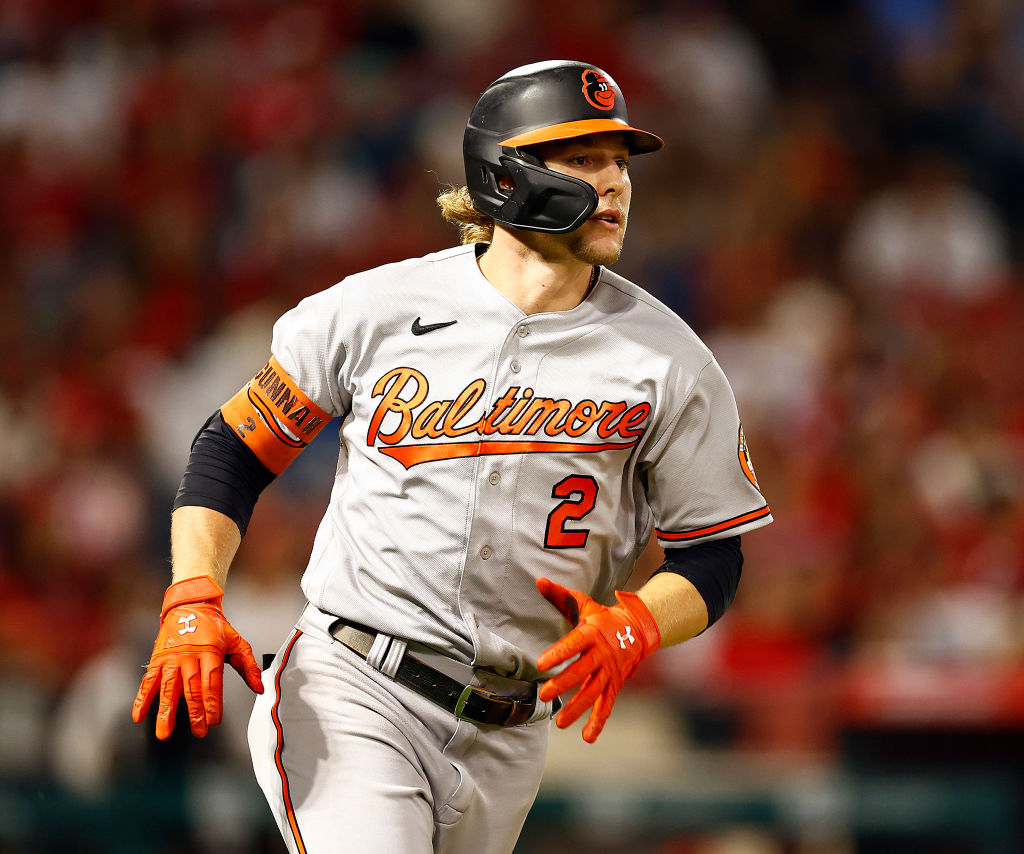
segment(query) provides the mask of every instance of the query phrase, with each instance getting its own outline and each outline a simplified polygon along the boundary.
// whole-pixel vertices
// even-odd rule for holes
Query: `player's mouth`
[[[615,229],[619,228],[621,215],[618,210],[612,209],[608,209],[594,213],[590,218],[593,221],[604,223],[607,228]]]

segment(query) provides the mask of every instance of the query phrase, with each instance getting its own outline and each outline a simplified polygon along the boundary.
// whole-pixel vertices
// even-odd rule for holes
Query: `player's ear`
[[[515,187],[514,181],[509,176],[498,176],[497,181],[497,185],[499,190],[505,193],[510,193],[514,191]]]

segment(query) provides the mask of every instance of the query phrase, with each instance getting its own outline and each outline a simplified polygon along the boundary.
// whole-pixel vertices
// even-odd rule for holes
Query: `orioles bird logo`
[[[592,69],[585,69],[582,74],[582,91],[588,103],[599,110],[610,110],[614,108],[616,94],[607,78],[599,72]]]
[[[760,489],[748,448],[745,440],[742,424],[739,429],[738,440],[738,456],[741,468],[749,481],[753,484],[755,488]]]

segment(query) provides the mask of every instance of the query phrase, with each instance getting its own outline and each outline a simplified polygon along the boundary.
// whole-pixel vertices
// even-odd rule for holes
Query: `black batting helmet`
[[[533,144],[616,130],[626,135],[631,155],[659,150],[664,142],[653,134],[630,126],[622,92],[609,75],[594,65],[572,61],[556,60],[536,63],[513,69],[491,84],[480,97],[472,110],[465,133],[463,147],[467,186],[477,209],[503,224],[521,229],[562,234],[574,230],[593,213],[599,202],[594,188],[584,181],[550,170],[527,148]],[[509,178],[515,187],[511,192],[500,189],[499,178]]]

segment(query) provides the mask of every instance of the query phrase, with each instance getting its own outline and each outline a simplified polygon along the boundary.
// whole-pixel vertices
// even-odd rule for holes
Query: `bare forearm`
[[[241,540],[238,527],[234,521],[220,512],[199,506],[181,506],[172,513],[171,536],[172,570],[174,582],[202,575],[210,575],[223,589],[228,571]]]
[[[708,626],[708,611],[704,600],[691,582],[682,576],[674,573],[665,572],[656,574],[639,590],[638,594],[657,622],[661,635],[661,647],[671,646],[693,638]]]

